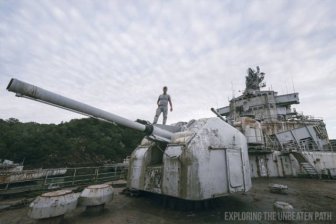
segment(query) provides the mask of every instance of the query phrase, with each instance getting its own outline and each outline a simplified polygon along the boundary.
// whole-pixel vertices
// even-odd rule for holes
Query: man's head
[[[166,87],[168,86],[164,86],[163,88],[163,92],[166,93],[167,93],[168,88]]]

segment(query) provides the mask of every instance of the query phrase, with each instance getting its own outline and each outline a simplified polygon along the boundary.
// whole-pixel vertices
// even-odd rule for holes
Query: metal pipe
[[[16,96],[23,97],[41,102],[65,109],[82,114],[95,118],[101,119],[108,122],[113,122],[123,126],[144,132],[148,135],[152,135],[156,139],[161,141],[170,142],[172,133],[168,131],[152,125],[146,125],[133,121],[127,119],[122,117],[91,106],[69,98],[60,95],[41,88],[25,82],[15,79],[11,79],[7,87],[7,90],[16,93]]]
[[[225,122],[227,122],[227,120],[222,117],[214,108],[211,108],[211,111],[218,117]]]

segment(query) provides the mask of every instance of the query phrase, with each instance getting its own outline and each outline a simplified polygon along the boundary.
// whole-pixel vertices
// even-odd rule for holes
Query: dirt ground
[[[178,211],[170,208],[166,208],[154,197],[143,196],[137,197],[130,197],[120,194],[122,188],[115,188],[115,197],[110,203],[106,205],[104,211],[98,214],[90,215],[84,212],[86,208],[80,207],[66,215],[61,223],[68,224],[87,224],[91,223],[108,224],[135,224],[146,223],[146,224],[185,223],[283,223],[283,221],[276,221],[276,213],[273,212],[273,203],[276,201],[282,201],[290,203],[294,208],[294,212],[286,214],[288,216],[280,216],[277,218],[292,220],[286,223],[336,223],[336,180],[330,180],[303,179],[293,178],[276,178],[264,179],[260,178],[253,180],[253,188],[248,192],[244,194],[237,194],[221,198],[217,202],[215,208],[211,208],[199,211]],[[0,224],[28,223],[38,223],[27,216],[28,207],[23,208],[0,211]],[[270,192],[268,186],[274,183],[288,185],[288,194],[275,194]]]

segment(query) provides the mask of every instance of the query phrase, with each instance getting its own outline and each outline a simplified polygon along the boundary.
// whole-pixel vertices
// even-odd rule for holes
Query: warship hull
[[[321,151],[317,152],[297,152],[283,153],[280,151],[274,151],[270,153],[250,153],[249,156],[251,175],[252,178],[265,177],[313,177],[336,178],[336,152],[325,152]]]
[[[23,170],[19,172],[6,172],[0,173],[0,184],[20,183],[21,182],[33,181],[42,177],[64,175],[68,169],[64,168],[57,168],[55,169],[43,169],[27,170]]]

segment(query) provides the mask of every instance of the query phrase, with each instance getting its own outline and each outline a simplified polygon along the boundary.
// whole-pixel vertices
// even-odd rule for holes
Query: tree
[[[71,165],[92,164],[98,165],[106,161],[113,161],[120,162],[134,150],[144,136],[142,133],[91,118],[81,119],[75,119],[68,122],[63,122],[57,125],[53,124],[40,124],[31,122],[27,123],[22,123],[17,119],[12,118],[5,120],[0,119],[0,158],[13,160],[20,163],[25,158],[25,166],[30,168],[51,167],[62,167]]]

